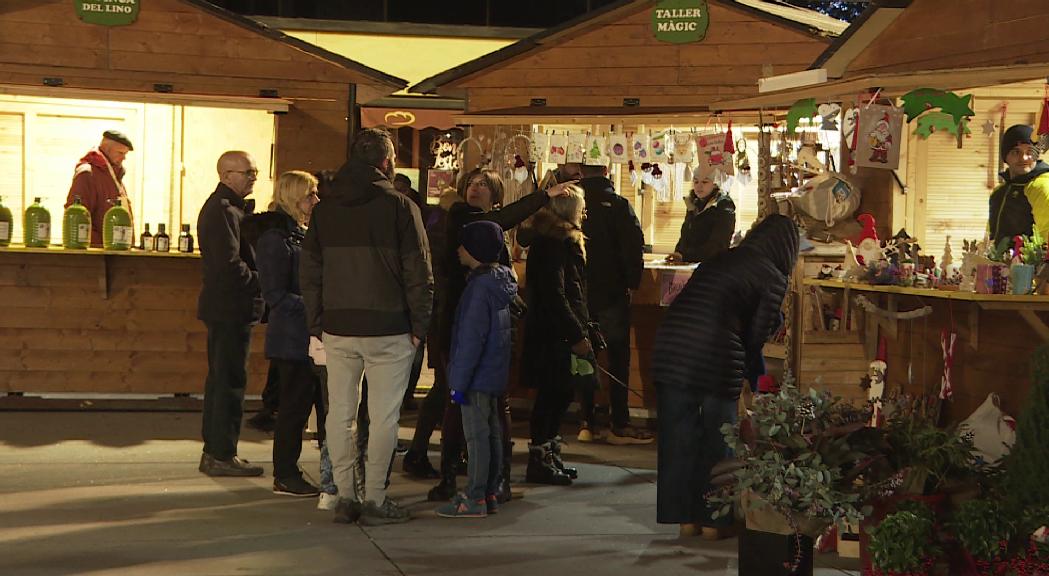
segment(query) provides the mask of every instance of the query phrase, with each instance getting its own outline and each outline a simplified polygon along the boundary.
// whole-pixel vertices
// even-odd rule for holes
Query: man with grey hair
[[[418,206],[394,189],[395,150],[388,132],[367,128],[356,135],[349,160],[333,178],[327,198],[314,209],[303,246],[299,277],[311,335],[321,337],[327,357],[329,408],[325,424],[334,477],[340,498],[335,508],[335,522],[347,523],[359,520],[368,525],[408,522],[410,514],[386,496],[387,474],[397,439],[398,417],[416,349],[427,332],[432,308],[433,284],[427,241]],[[356,492],[354,461],[358,452],[354,440],[358,408],[368,409],[370,424],[363,495]],[[366,406],[360,406],[361,378],[367,373],[368,397]]]
[[[242,151],[227,151],[220,156],[217,167],[220,182],[200,210],[197,225],[203,283],[198,302],[198,317],[207,327],[208,374],[205,385],[202,431],[204,446],[198,470],[210,476],[260,476],[264,470],[238,457],[237,453],[247,375],[246,369],[252,327],[262,317],[263,305],[253,249],[248,243],[240,243],[240,227],[246,211],[250,212],[245,198],[251,194],[259,171],[251,155]]]

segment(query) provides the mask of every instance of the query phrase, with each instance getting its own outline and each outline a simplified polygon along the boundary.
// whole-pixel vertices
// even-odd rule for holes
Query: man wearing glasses
[[[132,142],[125,134],[116,130],[108,130],[103,133],[101,142],[97,147],[90,150],[77,164],[65,207],[69,207],[78,196],[91,215],[91,246],[101,248],[104,216],[118,199],[130,214],[134,214],[123,182],[125,172],[123,163],[128,153],[133,150]]]
[[[1041,151],[1033,138],[1033,128],[1025,125],[1013,125],[1003,134],[1000,150],[1001,159],[1007,166],[1007,170],[1001,173],[1003,183],[990,196],[989,233],[996,247],[1002,238],[1011,238],[1017,235],[1029,236],[1037,229],[1043,238],[1049,237],[1049,165],[1039,159]]]
[[[254,159],[244,151],[227,151],[220,156],[217,166],[220,183],[201,208],[197,223],[203,283],[198,303],[198,317],[207,327],[208,374],[205,384],[202,432],[204,445],[198,470],[208,476],[260,476],[264,469],[240,458],[237,454],[247,376],[246,369],[252,327],[262,317],[263,307],[253,248],[247,243],[240,243],[240,226],[246,212],[251,211],[245,198],[252,193],[258,172]]]

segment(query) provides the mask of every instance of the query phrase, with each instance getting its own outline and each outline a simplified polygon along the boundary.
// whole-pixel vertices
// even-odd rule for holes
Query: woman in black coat
[[[667,311],[656,335],[653,350],[653,370],[658,400],[659,443],[657,487],[657,522],[681,524],[682,534],[692,534],[700,524],[708,537],[716,537],[721,526],[710,518],[714,509],[706,501],[712,467],[729,452],[719,428],[724,424],[734,422],[744,379],[753,387],[764,370],[762,346],[781,324],[780,309],[798,253],[798,228],[785,216],[773,215],[760,222],[745,238],[740,245],[701,264]]]
[[[667,259],[671,262],[699,262],[706,261],[729,247],[735,228],[735,205],[727,193],[722,192],[712,179],[712,175],[702,167],[697,167],[693,173],[693,188],[685,199],[687,210],[675,250]]]
[[[298,465],[302,444],[302,433],[314,402],[318,383],[308,355],[309,336],[299,282],[298,268],[305,225],[317,200],[317,178],[306,172],[292,171],[281,175],[276,184],[270,211],[249,217],[245,224],[244,235],[254,241],[262,295],[269,310],[264,353],[277,373],[279,388],[279,399],[273,446],[274,480],[274,493],[298,496],[316,496],[319,490],[304,479]]]
[[[582,189],[574,185],[569,187],[571,194],[551,199],[548,205],[536,214],[530,227],[532,232],[525,276],[526,310],[522,365],[522,380],[525,385],[538,389],[530,421],[531,435],[530,455],[526,476],[528,482],[561,485],[570,485],[575,470],[565,468],[559,457],[559,431],[566,412],[574,396],[573,378],[571,371],[572,354],[593,360],[593,352],[588,335],[589,318],[586,297],[585,251],[582,225],[585,203]]]

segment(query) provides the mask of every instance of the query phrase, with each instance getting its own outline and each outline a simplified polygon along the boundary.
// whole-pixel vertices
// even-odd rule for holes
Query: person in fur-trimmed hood
[[[538,390],[530,421],[531,435],[530,455],[526,476],[528,482],[561,485],[570,485],[576,470],[565,467],[561,461],[559,431],[567,409],[574,396],[572,369],[573,356],[593,360],[593,350],[588,334],[589,315],[586,299],[585,245],[582,225],[585,203],[583,190],[571,184],[568,195],[552,198],[547,205],[534,216],[530,227],[533,232],[525,276],[526,312],[522,365],[522,382]]]
[[[777,330],[782,320],[780,309],[799,250],[798,229],[790,218],[775,214],[759,222],[736,248],[725,251],[700,265],[667,311],[657,331],[653,348],[653,372],[658,400],[659,445],[657,487],[657,522],[680,524],[682,535],[694,534],[702,525],[705,537],[719,538],[725,526],[711,519],[713,509],[703,496],[709,491],[710,471],[728,453],[720,427],[735,420],[738,399],[745,379],[753,389],[764,370],[762,346]]]

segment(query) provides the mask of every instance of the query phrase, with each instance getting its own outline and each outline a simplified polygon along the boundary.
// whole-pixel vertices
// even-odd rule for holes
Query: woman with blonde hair
[[[530,422],[531,440],[526,478],[528,482],[561,485],[571,485],[575,470],[564,467],[559,454],[559,433],[566,411],[574,396],[572,368],[573,355],[593,362],[593,351],[588,334],[589,317],[586,300],[585,245],[582,231],[585,203],[583,189],[570,184],[567,195],[551,198],[548,204],[534,216],[531,226],[532,234],[526,271],[525,290],[528,307],[525,322],[522,380],[525,384],[538,390]]]
[[[278,494],[305,497],[318,496],[318,489],[303,478],[298,462],[302,444],[302,433],[314,401],[317,384],[308,353],[309,339],[304,305],[299,284],[298,268],[302,242],[311,212],[318,201],[317,190],[318,180],[308,172],[290,171],[281,175],[277,181],[269,211],[245,218],[242,234],[256,249],[256,262],[263,297],[269,310],[265,347],[266,356],[276,368],[279,385],[279,398],[273,448],[274,476],[273,491]]]

